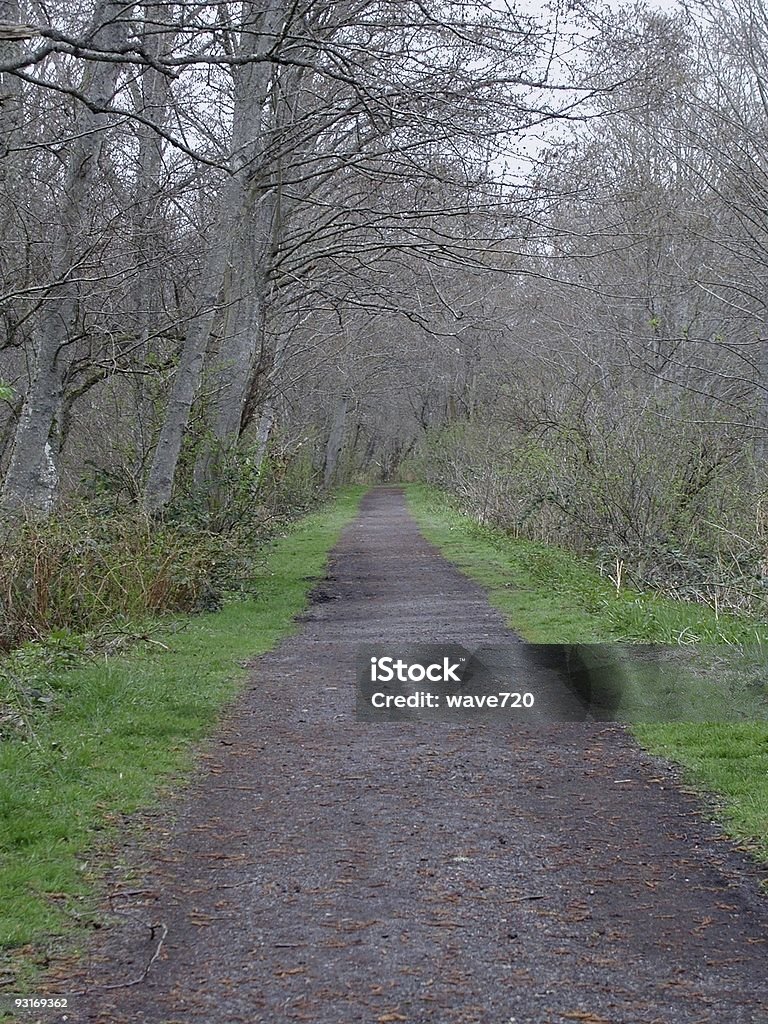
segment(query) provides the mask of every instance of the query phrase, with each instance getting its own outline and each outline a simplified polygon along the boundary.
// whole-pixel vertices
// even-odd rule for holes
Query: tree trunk
[[[135,129],[138,141],[137,168],[132,229],[136,268],[136,277],[132,297],[135,339],[138,345],[134,359],[145,367],[150,356],[158,355],[158,346],[149,340],[158,327],[158,317],[162,312],[163,274],[155,259],[159,234],[168,228],[162,213],[163,194],[161,185],[165,143],[151,126],[139,123]],[[140,479],[152,451],[159,425],[153,385],[148,383],[146,375],[141,372],[134,377],[136,410],[135,427],[135,475]],[[167,124],[171,108],[171,89],[168,77],[152,66],[142,74],[142,113],[162,128]],[[172,52],[177,36],[176,30],[159,31],[152,24],[153,4],[143,4],[143,47],[156,60],[162,52]]]
[[[211,436],[195,467],[196,486],[217,490],[222,466],[226,456],[237,444],[255,361],[264,344],[265,326],[265,289],[267,281],[266,264],[271,243],[272,222],[270,197],[263,197],[256,212],[249,205],[241,220],[247,226],[235,242],[230,263],[232,283],[227,302],[222,345],[220,350],[211,423]]]
[[[343,396],[337,401],[330,433],[326,447],[324,473],[324,486],[327,490],[335,482],[337,473],[339,459],[342,451],[349,403],[348,396]]]
[[[78,288],[68,277],[77,257],[79,215],[98,167],[97,163],[111,117],[80,106],[76,122],[75,138],[70,149],[61,203],[61,218],[51,245],[50,279],[55,282],[46,294],[41,319],[36,332],[33,373],[15,435],[13,449],[3,491],[3,501],[7,507],[45,513],[53,507],[58,495],[59,423],[68,358],[68,347],[72,342],[77,320]],[[118,48],[126,36],[127,25],[119,19],[125,10],[125,4],[102,0],[93,15],[97,44],[109,48]],[[113,96],[121,67],[113,62],[98,62],[88,67],[81,88],[97,106],[108,106]]]
[[[254,466],[257,473],[259,473],[266,457],[270,438],[276,416],[276,412],[273,400],[268,400],[262,410],[256,435],[256,440],[254,458]]]
[[[258,58],[268,52],[284,19],[284,0],[270,0],[241,32],[241,56],[255,58],[236,70],[232,149],[233,172],[221,196],[215,244],[204,275],[208,286],[203,310],[192,325],[184,346],[145,492],[145,503],[150,511],[159,512],[171,499],[176,471],[191,410],[201,380],[208,343],[217,304],[220,300],[229,311],[224,323],[230,325],[221,347],[222,369],[219,382],[220,390],[213,422],[214,437],[227,437],[238,431],[253,352],[260,333],[261,301],[258,284],[266,277],[256,264],[266,254],[266,241],[259,227],[261,216],[251,220],[259,183],[253,173],[261,155],[264,110],[269,97],[271,63]],[[196,468],[196,479],[211,476],[204,462]],[[244,272],[253,285],[242,294]],[[239,292],[235,295],[226,287],[228,280]]]
[[[183,346],[158,443],[156,447],[145,491],[145,505],[149,511],[157,513],[163,509],[171,499],[176,471],[192,406],[199,387],[208,342],[217,307],[222,280],[226,264],[226,240],[228,231],[233,225],[237,211],[240,186],[236,179],[231,179],[222,196],[220,218],[216,231],[217,239],[210,250],[204,276],[205,286],[201,311],[192,322]]]

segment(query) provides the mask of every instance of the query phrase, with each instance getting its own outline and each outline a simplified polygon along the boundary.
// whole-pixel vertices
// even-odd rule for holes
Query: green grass
[[[684,766],[689,782],[715,795],[721,816],[730,833],[768,861],[768,690],[768,625],[765,621],[717,614],[710,607],[621,588],[602,578],[591,563],[564,550],[509,537],[503,531],[482,525],[459,512],[441,492],[419,484],[407,487],[408,504],[427,538],[468,576],[487,588],[492,603],[503,613],[512,629],[532,643],[602,644],[615,642],[670,645],[661,669],[635,664],[627,675],[634,712],[632,728],[643,746]],[[672,708],[671,721],[663,721],[672,696]]]
[[[343,525],[353,517],[365,488],[350,488],[340,493],[332,504],[304,518],[264,549],[255,598],[230,604],[218,613],[174,620],[165,633],[154,634],[161,641],[124,655],[52,675],[46,682],[56,699],[52,709],[34,716],[27,738],[3,742],[0,755],[0,946],[9,949],[29,944],[39,950],[62,934],[73,940],[73,922],[84,913],[85,898],[97,892],[104,853],[130,813],[149,807],[192,766],[195,743],[210,733],[226,702],[236,693],[245,673],[242,660],[269,650],[294,627],[293,618],[305,605],[311,582],[323,574],[327,556]]]
[[[768,727],[765,722],[644,724],[636,725],[634,731],[641,744],[656,754],[663,756],[684,766],[686,779],[697,789],[715,794],[718,814],[727,832],[762,860],[768,862]]]
[[[422,485],[410,485],[407,490],[409,505],[427,538],[469,576],[489,589],[492,603],[513,621],[515,629],[530,642],[541,643],[713,643],[768,644],[768,623],[721,614],[701,604],[672,600],[622,587],[618,594],[615,585],[600,575],[589,561],[558,548],[514,538],[493,527],[481,525],[451,506],[443,494]]]

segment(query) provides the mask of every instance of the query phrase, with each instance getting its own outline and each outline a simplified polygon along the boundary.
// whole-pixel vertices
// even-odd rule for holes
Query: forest
[[[2,274],[0,357],[0,469],[5,523],[0,582],[5,647],[53,628],[91,627],[100,617],[216,601],[222,562],[239,563],[248,540],[336,484],[419,479],[440,485],[482,522],[584,554],[626,583],[736,611],[761,610],[767,581],[765,279],[768,247],[766,146],[768,15],[756,0],[699,0],[664,10],[643,2],[612,8],[579,2],[530,10],[485,2],[66,3],[54,14],[41,3],[0,3]],[[129,563],[135,580],[111,589],[98,565]],[[77,594],[93,571],[102,576],[99,593]],[[75,553],[82,580],[67,578]]]

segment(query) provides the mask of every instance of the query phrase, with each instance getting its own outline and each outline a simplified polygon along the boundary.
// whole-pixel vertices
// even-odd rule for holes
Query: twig
[[[162,922],[159,926],[162,930],[162,934],[159,940],[152,956],[139,976],[131,980],[103,985],[97,984],[85,989],[72,993],[72,995],[83,996],[94,990],[103,991],[109,991],[138,985],[144,982],[152,966],[158,959],[168,932],[168,926]],[[153,930],[158,926],[151,926]]]
[[[110,899],[118,897],[124,897],[149,894],[150,895],[155,895],[157,894],[156,890],[150,889],[134,889],[132,890],[116,890],[110,893],[107,897]]]
[[[126,987],[134,986],[142,983],[146,978],[152,966],[159,957],[163,944],[168,933],[168,928],[165,923],[161,923],[162,934],[153,955],[147,964],[140,976],[130,981],[97,986],[100,990],[111,990]]]

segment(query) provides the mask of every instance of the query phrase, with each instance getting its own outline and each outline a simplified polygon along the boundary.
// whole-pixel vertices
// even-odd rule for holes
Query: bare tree
[[[99,110],[109,106],[116,90],[120,71],[119,63],[104,62],[87,66],[78,88],[84,96],[92,97],[96,112],[81,104],[73,123],[71,139],[66,148],[60,204],[60,219],[52,238],[49,271],[51,283],[44,296],[34,338],[34,351],[30,385],[16,433],[12,455],[3,490],[4,502],[11,507],[20,505],[45,510],[51,507],[57,494],[60,445],[59,435],[64,383],[77,324],[78,287],[76,279],[78,264],[86,257],[90,243],[82,212],[92,198],[91,187],[99,172],[99,161],[112,118]],[[126,24],[121,20],[124,4],[101,0],[95,11],[90,33],[95,43],[111,49],[120,47],[126,37]]]

